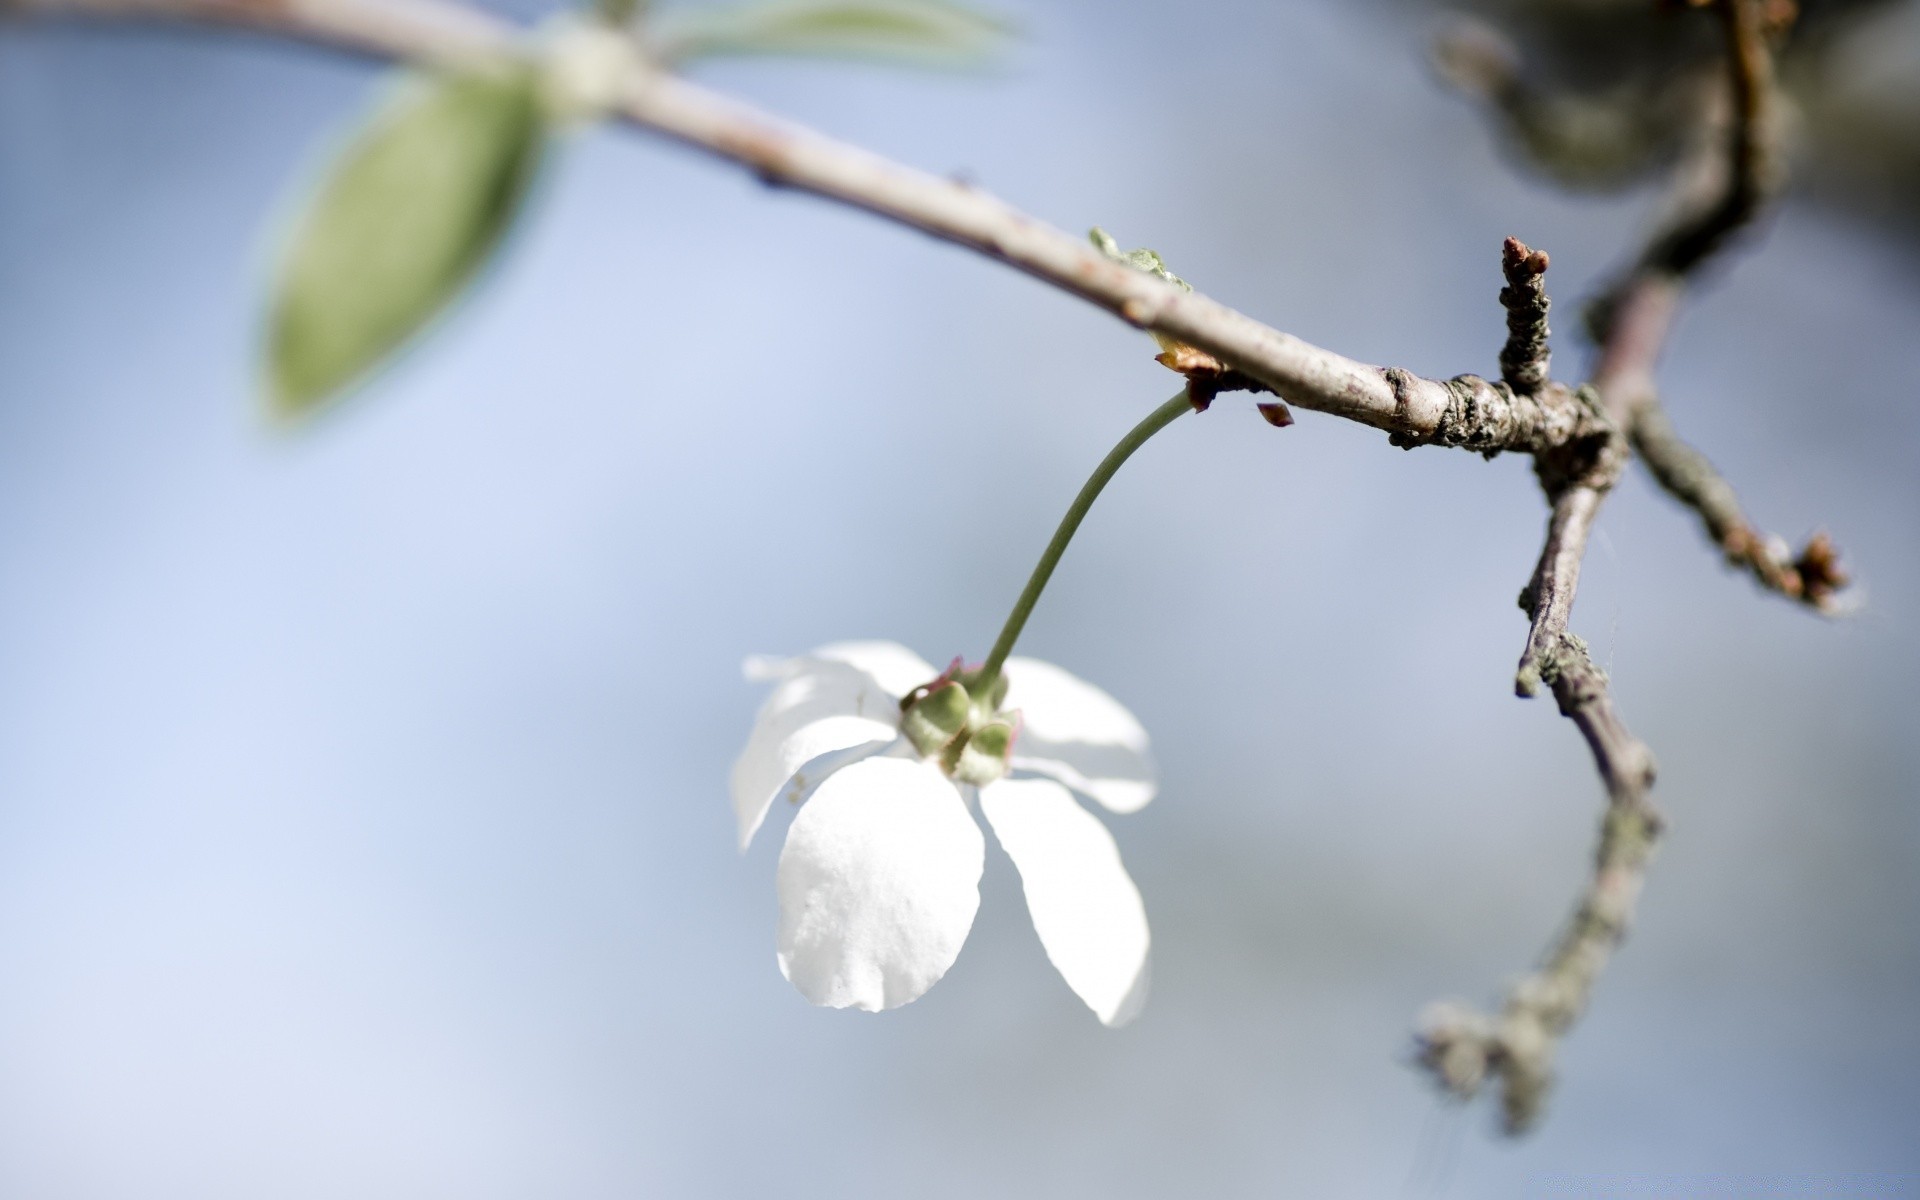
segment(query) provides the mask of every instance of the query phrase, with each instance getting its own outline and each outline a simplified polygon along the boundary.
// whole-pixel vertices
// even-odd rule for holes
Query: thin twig
[[[1417,1061],[1448,1094],[1466,1100],[1490,1084],[1499,1089],[1505,1131],[1519,1135],[1535,1125],[1544,1111],[1560,1040],[1584,1010],[1601,971],[1628,928],[1662,822],[1647,798],[1654,778],[1653,754],[1626,728],[1611,699],[1607,677],[1568,626],[1585,551],[1601,505],[1627,462],[1629,448],[1617,422],[1652,388],[1653,369],[1669,330],[1678,290],[1671,276],[1648,273],[1625,292],[1583,399],[1601,413],[1602,431],[1536,457],[1536,471],[1552,507],[1541,556],[1519,602],[1530,618],[1529,636],[1516,674],[1516,693],[1532,697],[1544,684],[1587,742],[1609,796],[1592,872],[1566,927],[1537,968],[1512,985],[1498,1014],[1484,1014],[1462,1003],[1432,1004],[1418,1023]]]
[[[1832,541],[1823,533],[1814,534],[1796,557],[1783,539],[1759,530],[1747,520],[1734,489],[1703,454],[1680,438],[1661,404],[1643,404],[1635,416],[1631,432],[1634,449],[1664,490],[1700,515],[1706,534],[1723,552],[1728,563],[1746,571],[1764,587],[1826,614],[1838,611],[1838,594],[1849,582]]]
[[[1491,1016],[1454,1002],[1435,1003],[1420,1018],[1419,1060],[1451,1094],[1466,1100],[1491,1080],[1499,1083],[1504,1129],[1511,1134],[1522,1134],[1537,1124],[1552,1085],[1558,1043],[1584,1011],[1598,977],[1630,925],[1661,824],[1645,797],[1654,777],[1651,755],[1621,724],[1607,696],[1605,675],[1592,662],[1582,641],[1568,635],[1553,686],[1563,712],[1578,723],[1600,761],[1614,765],[1592,873],[1568,923],[1539,967],[1511,987],[1501,1012]]]
[[[1655,776],[1652,752],[1626,728],[1612,701],[1606,674],[1593,663],[1585,642],[1568,629],[1584,554],[1601,505],[1628,457],[1622,435],[1611,431],[1536,460],[1537,469],[1552,505],[1547,534],[1534,574],[1519,600],[1531,619],[1529,634],[1516,676],[1516,693],[1534,696],[1543,685],[1553,690],[1560,712],[1580,728],[1609,794],[1594,867],[1570,921],[1538,967],[1511,987],[1498,1015],[1486,1015],[1458,1003],[1435,1004],[1422,1017],[1417,1034],[1419,1062],[1448,1093],[1466,1100],[1490,1082],[1499,1087],[1505,1130],[1516,1135],[1537,1123],[1551,1085],[1559,1041],[1584,1011],[1602,969],[1628,928],[1661,822],[1646,796]],[[1618,325],[1624,336],[1603,361],[1592,396],[1595,406],[1634,387],[1657,353],[1667,307],[1642,304],[1640,321]],[[1643,326],[1658,317],[1660,330]]]

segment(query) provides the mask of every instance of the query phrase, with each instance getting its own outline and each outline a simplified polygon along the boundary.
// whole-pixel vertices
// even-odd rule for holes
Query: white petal
[[[792,823],[776,872],[780,914],[778,961],[783,974],[814,1004],[876,1011],[899,1006],[916,999],[942,977],[959,953],[976,914],[985,840],[956,788],[932,765],[916,760],[872,757],[840,770],[823,783]]]
[[[981,810],[1021,874],[1030,915],[1049,958],[1075,993],[1109,1026],[1121,1025],[1136,1015],[1145,997],[1150,934],[1142,900],[1122,862],[1115,841],[1100,820],[1081,807],[1061,784],[1042,779],[1002,780],[980,790]]]
[[[749,681],[778,681],[779,685],[761,708],[747,746],[732,770],[731,789],[741,849],[746,849],[770,807],[789,782],[797,782],[796,799],[806,781],[795,778],[802,767],[823,755],[879,749],[895,737],[898,726],[898,699],[939,673],[905,647],[886,641],[838,642],[794,658],[751,657],[742,665]]]
[[[932,680],[939,672],[908,648],[894,642],[871,640],[839,642],[820,647],[806,655],[786,660],[757,656],[748,659],[745,665],[748,678],[757,682],[788,677],[812,663],[824,661],[843,664],[867,675],[881,690],[897,700],[916,687]]]
[[[1003,668],[1009,687],[1005,707],[1022,711],[1022,723],[1011,766],[1052,777],[1118,813],[1132,813],[1144,807],[1156,794],[1156,773],[1149,751],[1146,731],[1128,710],[1102,690],[1049,663],[1031,658],[1009,657]]]
[[[775,799],[804,765],[821,756],[862,747],[879,748],[897,736],[897,701],[883,692],[868,675],[843,664],[821,660],[809,660],[788,675],[775,689],[758,714],[749,742],[731,772],[731,790],[741,849],[745,849]]]

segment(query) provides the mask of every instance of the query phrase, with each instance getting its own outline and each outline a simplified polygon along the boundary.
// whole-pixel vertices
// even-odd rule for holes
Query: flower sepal
[[[1018,734],[1018,711],[998,716],[972,732],[957,748],[950,765],[945,764],[948,774],[955,782],[977,786],[986,786],[1004,777],[1009,769],[1013,744]]]
[[[973,718],[973,702],[966,687],[955,679],[943,676],[930,684],[916,689],[903,701],[900,725],[902,733],[922,757],[940,756],[948,751],[967,730]]]

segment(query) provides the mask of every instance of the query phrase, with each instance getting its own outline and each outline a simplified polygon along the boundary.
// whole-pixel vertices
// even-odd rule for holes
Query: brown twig
[[[1838,594],[1850,581],[1841,566],[1837,549],[1824,533],[1815,533],[1796,557],[1783,539],[1760,531],[1747,520],[1734,490],[1703,454],[1680,438],[1661,404],[1643,404],[1636,413],[1631,432],[1635,452],[1666,491],[1698,514],[1710,539],[1722,549],[1728,563],[1749,572],[1760,585],[1826,614],[1837,611]]]

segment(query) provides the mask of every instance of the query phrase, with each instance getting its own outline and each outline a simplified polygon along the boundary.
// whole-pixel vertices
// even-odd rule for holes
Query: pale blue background
[[[308,437],[275,437],[250,407],[263,263],[291,184],[376,87],[367,66],[258,40],[164,31],[0,30],[0,1195],[32,1200],[734,1196],[1264,1196],[1733,1194],[1790,1176],[1819,1194],[1920,1195],[1920,741],[1918,737],[1920,273],[1910,255],[1802,206],[1687,310],[1663,376],[1675,411],[1776,529],[1832,528],[1867,582],[1868,614],[1836,626],[1794,611],[1720,568],[1689,521],[1635,476],[1607,510],[1575,622],[1616,674],[1623,711],[1659,752],[1672,831],[1634,936],[1565,1055],[1565,1081],[1544,1131],[1517,1146],[1489,1139],[1487,1111],[1443,1111],[1402,1063],[1412,1014],[1445,993],[1487,999],[1546,942],[1583,872],[1600,798],[1577,735],[1550,707],[1508,694],[1542,514],[1525,461],[1389,449],[1381,435],[1311,414],[1278,433],[1232,398],[1153,443],[1095,511],[1023,646],[1102,683],[1156,735],[1166,786],[1155,807],[1112,823],[1155,921],[1156,994],[1135,1027],[1102,1030],[1048,968],[996,851],[976,932],[952,974],[920,1003],[882,1018],[808,1008],[774,970],[772,870],[782,826],[737,856],[723,783],[759,697],[736,673],[741,655],[892,636],[936,659],[982,652],[1063,504],[1111,440],[1173,389],[1143,336],[1011,272],[640,136],[593,133],[566,148],[504,266],[434,342]],[[1014,69],[983,80],[762,62],[703,71],[706,80],[922,166],[958,170],[1066,228],[1103,223],[1224,300],[1343,353],[1436,374],[1494,369],[1498,239],[1511,232],[1551,251],[1562,319],[1641,227],[1652,196],[1572,200],[1514,177],[1469,109],[1428,81],[1416,25],[1344,3],[1030,3]]]

